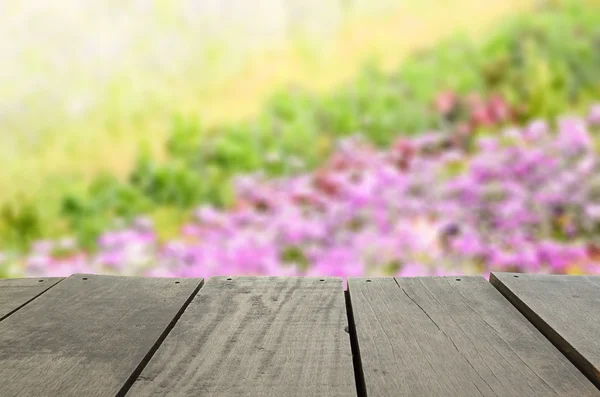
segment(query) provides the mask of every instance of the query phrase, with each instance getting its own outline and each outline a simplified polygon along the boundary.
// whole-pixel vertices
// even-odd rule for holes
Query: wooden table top
[[[263,277],[215,277],[208,279],[143,278],[77,274],[67,278],[16,279],[0,280],[0,397],[25,396],[270,396],[274,397],[351,396],[429,396],[452,397],[475,396],[600,396],[600,277],[493,273],[489,282],[482,277],[350,278],[345,292],[340,278]]]

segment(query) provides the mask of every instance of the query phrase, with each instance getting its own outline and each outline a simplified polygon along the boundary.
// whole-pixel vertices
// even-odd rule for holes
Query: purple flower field
[[[314,172],[271,181],[260,175],[246,175],[237,180],[237,199],[234,208],[220,210],[205,206],[196,211],[193,219],[183,226],[178,238],[165,243],[159,242],[151,222],[142,217],[125,229],[107,231],[100,239],[98,252],[84,253],[72,239],[37,242],[28,256],[19,258],[0,257],[0,261],[13,261],[18,272],[28,276],[63,276],[78,272],[160,276],[201,277],[216,275],[297,275],[324,276],[489,274],[491,270],[546,273],[600,273],[600,159],[598,155],[600,128],[600,105],[594,105],[586,118],[565,117],[555,122],[536,121],[524,127],[467,137],[430,133],[414,138],[401,138],[386,150],[375,149],[359,136],[340,141],[337,150],[325,165]]]

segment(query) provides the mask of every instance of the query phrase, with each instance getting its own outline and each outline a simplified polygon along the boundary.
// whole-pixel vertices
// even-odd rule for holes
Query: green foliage
[[[511,101],[525,106],[525,117],[554,117],[571,104],[577,104],[594,98],[600,91],[600,54],[597,49],[600,38],[600,13],[596,7],[583,7],[575,2],[568,2],[561,7],[549,5],[534,18],[521,17],[505,25],[498,35],[483,47],[483,55],[488,61],[483,64],[485,89],[498,91]]]
[[[197,117],[184,117],[179,115],[174,118],[173,123],[172,134],[166,143],[166,147],[168,154],[175,158],[184,158],[193,161],[197,156],[197,151],[202,142],[203,129]]]
[[[149,198],[133,185],[122,183],[112,175],[102,174],[95,179],[85,194],[72,192],[66,195],[62,202],[62,215],[67,218],[72,228],[76,233],[81,243],[86,247],[91,248],[99,234],[115,223],[117,219],[131,220],[135,215],[149,211],[152,207],[152,203]]]
[[[20,249],[27,249],[30,243],[41,235],[40,217],[36,208],[32,203],[26,200],[20,200],[19,203],[6,203],[0,210],[0,236],[4,245],[14,246]]]
[[[130,179],[131,187],[155,204],[162,205],[172,205],[186,207],[193,205],[202,199],[203,185],[204,182],[201,173],[187,167],[184,161],[177,160],[161,165],[155,164],[144,158],[141,158],[133,172]]]

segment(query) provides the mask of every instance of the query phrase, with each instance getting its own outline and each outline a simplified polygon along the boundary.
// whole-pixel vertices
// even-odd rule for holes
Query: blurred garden
[[[451,2],[429,0],[399,5],[382,1],[379,11],[349,0],[340,11],[334,6],[323,19],[336,22],[315,28],[298,22],[285,45],[269,42],[270,52],[251,44],[236,53],[229,50],[233,36],[196,48],[183,46],[172,33],[178,19],[164,17],[166,55],[171,72],[161,80],[154,77],[151,66],[135,65],[101,87],[106,90],[102,105],[82,107],[82,101],[69,102],[70,114],[55,111],[59,96],[35,94],[27,105],[10,107],[14,92],[4,88],[1,120],[0,277],[69,275],[77,272],[157,276],[204,277],[215,275],[330,275],[335,276],[488,274],[492,270],[545,273],[600,273],[600,3],[595,0],[565,0],[487,4],[468,0],[457,0],[454,13],[445,11]],[[201,53],[202,61],[176,62],[184,51]],[[278,25],[271,20],[271,30],[253,39],[260,44],[273,38]],[[294,14],[312,22],[310,7],[298,3]],[[171,15],[167,0],[161,9],[159,15]],[[240,33],[257,32],[250,24]],[[76,87],[92,84],[83,77]],[[322,13],[330,8],[315,3]],[[273,4],[262,11],[277,10]]]

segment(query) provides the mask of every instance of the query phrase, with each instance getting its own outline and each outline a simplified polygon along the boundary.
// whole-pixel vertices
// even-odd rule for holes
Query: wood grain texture
[[[192,302],[132,387],[126,396],[200,396],[221,397],[250,396],[271,397],[351,396],[356,395],[350,340],[347,330],[347,318],[341,278],[323,278],[235,277],[231,279],[216,277],[210,279]]]
[[[24,396],[48,397],[91,396],[116,396],[131,378],[178,314],[200,286],[201,279],[172,279],[79,275],[75,275],[66,279],[0,323],[0,397]]]
[[[20,308],[28,303],[63,279],[64,278],[24,278],[20,279],[0,279],[0,321],[1,321]]]
[[[393,396],[439,396],[448,397],[493,396],[535,397],[540,396],[600,396],[600,391],[580,372],[496,290],[483,277],[429,277],[421,278],[349,279],[349,291],[367,393],[368,397]]]
[[[491,273],[490,282],[509,300],[578,367],[600,388],[600,277],[596,276],[543,275],[508,273]]]

